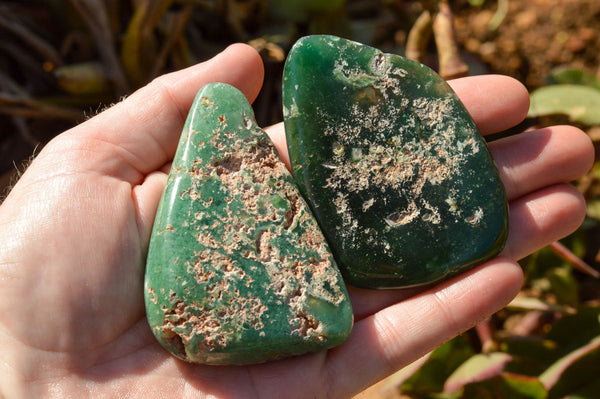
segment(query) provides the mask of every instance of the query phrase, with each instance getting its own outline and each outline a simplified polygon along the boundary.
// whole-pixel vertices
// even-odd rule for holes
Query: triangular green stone
[[[305,198],[309,203],[332,249],[346,281],[357,286],[372,288],[403,287],[432,283],[470,268],[496,255],[503,247],[507,233],[507,207],[504,189],[485,143],[462,103],[444,80],[428,67],[396,55],[385,54],[374,48],[332,36],[309,36],[298,41],[289,53],[284,72],[283,95],[285,126],[293,174]]]
[[[145,298],[148,321],[154,334],[163,346],[175,355],[187,361],[211,364],[248,364],[320,350],[339,344],[349,335],[352,324],[352,311],[345,286],[325,240],[307,206],[265,132],[257,127],[251,107],[242,93],[229,85],[214,83],[203,87],[198,94],[188,116],[157,213],[150,243],[145,281]]]

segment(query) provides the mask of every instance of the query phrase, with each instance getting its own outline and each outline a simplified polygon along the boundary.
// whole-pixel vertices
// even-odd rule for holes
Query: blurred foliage
[[[6,0],[0,6],[0,93],[0,174],[13,170],[13,162],[19,162],[60,132],[74,125],[164,73],[183,68],[211,57],[231,43],[238,41],[249,42],[262,52],[270,78],[265,84],[265,89],[256,105],[258,119],[263,125],[280,121],[278,81],[286,51],[298,36],[317,31],[351,32],[352,28],[344,8],[344,1],[214,0],[136,0],[126,1],[104,0]],[[373,37],[362,37],[370,41]]]
[[[540,88],[531,93],[531,107],[528,115],[532,117],[559,114],[567,114],[572,121],[588,125],[595,125],[600,124],[600,90],[593,87],[574,84],[560,84]]]
[[[600,382],[600,306],[582,308],[573,314],[565,315],[553,325],[548,324],[548,331],[541,335],[528,335],[516,334],[508,329],[497,331],[496,341],[498,349],[491,352],[477,352],[463,334],[430,353],[421,366],[408,375],[404,373],[401,381],[395,381],[398,392],[402,392],[402,398],[440,398],[449,399],[468,398],[547,399],[568,397],[592,399],[598,397]],[[513,311],[511,317],[525,318],[525,310]]]
[[[0,172],[11,171],[13,162],[24,159],[54,136],[122,98],[161,74],[186,67],[213,56],[229,44],[239,41],[249,43],[260,52],[265,63],[267,80],[255,107],[258,122],[262,125],[274,124],[282,119],[280,101],[280,80],[286,53],[294,42],[303,35],[319,33],[334,34],[383,48],[388,52],[404,53],[405,38],[415,19],[426,10],[431,10],[441,73],[465,73],[467,69],[461,60],[452,34],[451,13],[445,1],[408,2],[395,0],[188,0],[4,0],[0,6],[0,33],[4,39],[0,44]],[[420,40],[420,45],[429,46],[429,41]]]
[[[336,34],[393,52],[407,55],[440,70],[449,66],[450,72],[481,71],[486,69],[470,56],[465,64],[453,36],[452,12],[460,8],[468,13],[487,12],[491,16],[480,25],[497,36],[508,12],[508,0],[416,1],[388,0],[134,0],[4,0],[0,6],[0,66],[0,174],[14,170],[14,163],[26,158],[55,135],[94,114],[162,74],[206,60],[234,41],[247,42],[259,51],[265,64],[266,78],[262,92],[254,104],[258,122],[263,126],[281,121],[281,74],[287,51],[299,36],[316,33]],[[522,260],[526,280],[520,295],[507,307],[476,328],[452,340],[391,377],[382,396],[393,398],[600,398],[600,286],[595,269],[600,256],[600,166],[597,162],[590,174],[574,183],[587,199],[589,217],[575,234]],[[555,69],[548,78],[549,85],[533,92],[529,125],[541,126],[570,120],[586,130],[595,143],[600,143],[600,84],[595,73],[568,65]],[[480,8],[491,4],[497,9],[492,14]]]
[[[534,117],[562,114],[567,115],[571,121],[588,126],[600,125],[600,81],[594,74],[581,69],[569,67],[560,67],[555,69],[548,78],[550,85],[534,90],[531,94],[531,104],[529,116]]]
[[[588,217],[580,229],[561,243],[556,243],[533,254],[521,261],[525,274],[525,283],[521,292],[506,308],[465,335],[457,337],[429,354],[418,367],[402,370],[392,377],[393,389],[387,388],[385,398],[430,398],[445,399],[472,398],[591,399],[600,397],[600,287],[597,270],[589,266],[583,258],[594,264],[598,262],[598,230],[600,226],[600,178],[598,161],[587,176],[575,183],[587,199]],[[583,69],[566,66],[556,68],[548,78],[549,85],[535,90],[531,94],[531,107],[529,116],[538,127],[564,122],[562,115],[588,132],[594,142],[600,142],[600,83],[596,75]],[[446,368],[436,366],[442,363]]]

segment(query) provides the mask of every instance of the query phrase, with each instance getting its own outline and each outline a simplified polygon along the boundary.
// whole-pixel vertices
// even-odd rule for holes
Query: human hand
[[[143,273],[152,223],[188,109],[198,89],[207,82],[221,81],[238,87],[252,101],[259,92],[263,76],[261,59],[249,46],[234,45],[207,63],[163,76],[106,111],[57,137],[42,150],[0,207],[0,394],[6,397],[100,397],[104,396],[177,397],[195,396],[285,398],[323,397],[342,398],[351,396],[407,364],[503,307],[519,290],[523,276],[516,260],[578,228],[585,213],[585,203],[577,191],[565,183],[585,174],[593,161],[592,143],[581,130],[565,126],[537,130],[489,143],[510,201],[510,230],[506,248],[500,256],[474,269],[435,286],[419,290],[374,291],[349,288],[356,322],[349,340],[332,350],[254,366],[207,366],[185,363],[168,354],[156,341],[146,322],[143,298]],[[485,76],[456,80],[451,83],[484,134],[499,132],[520,122],[526,115],[529,96],[521,84],[507,77]],[[288,159],[282,124],[268,130],[285,163]]]

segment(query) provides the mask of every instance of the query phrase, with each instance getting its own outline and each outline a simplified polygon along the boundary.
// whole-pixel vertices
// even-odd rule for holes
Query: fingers
[[[526,256],[554,241],[564,237],[575,231],[582,223],[586,213],[586,204],[581,194],[574,188],[564,183],[533,192],[510,203],[509,235],[504,252],[505,255],[517,260]]]
[[[284,162],[289,171],[291,169],[290,162],[285,133],[285,130],[283,122],[281,122],[265,129],[271,140],[275,146],[279,155],[280,159]]]
[[[578,191],[565,184],[582,176],[591,168],[594,160],[594,150],[590,139],[582,130],[568,126],[556,126],[554,127],[527,132],[490,143],[490,149],[497,164],[500,176],[504,184],[510,204],[509,234],[504,254],[516,260],[521,258],[575,231],[582,222],[586,211],[585,201]]]
[[[476,123],[482,134],[489,134],[499,132],[515,126],[525,119],[529,108],[529,95],[527,89],[518,81],[510,77],[499,75],[482,75],[452,80],[448,82],[459,97]]]
[[[556,126],[549,128],[527,132],[490,143],[489,147],[497,166],[509,199],[514,199],[536,190],[547,186],[574,180],[586,173],[592,166],[594,159],[594,150],[589,136],[579,129],[569,126]]]
[[[412,297],[426,290],[429,287],[420,287],[401,289],[377,290],[357,288],[352,286],[347,286],[352,306],[355,322],[357,322],[383,309]]]
[[[249,101],[253,101],[262,87],[264,72],[261,58],[256,51],[247,45],[237,44],[229,47],[209,61],[159,77],[148,85],[138,90],[125,100],[77,127],[69,133],[73,136],[86,139],[86,145],[91,149],[90,153],[98,153],[98,159],[85,159],[90,162],[97,161],[94,167],[107,167],[106,172],[137,184],[147,174],[159,168],[173,158],[181,131],[191,104],[198,90],[204,85],[211,82],[222,82],[235,86],[245,94]],[[111,162],[101,158],[103,153],[110,153]]]
[[[482,266],[430,289],[421,294],[389,307],[355,324],[352,334],[347,342],[329,352],[327,365],[328,375],[337,377],[331,387],[332,397],[349,397],[420,357],[450,338],[466,330],[504,306],[518,293],[522,282],[522,273],[520,267],[513,261],[503,258],[497,258]]]
[[[413,361],[457,334],[468,329],[507,304],[519,291],[522,281],[522,273],[519,265],[505,257],[499,257],[475,269],[412,297],[415,291],[368,292],[356,289],[351,290],[353,305],[359,305],[356,310],[358,321],[350,338],[345,344],[331,351],[328,360],[329,375],[339,376],[332,387],[333,397],[345,397],[361,390]],[[585,215],[585,204],[581,196],[573,187],[563,184],[535,191],[511,202],[510,227],[509,237],[504,255],[516,259],[520,258],[575,230],[579,226]],[[368,313],[383,309],[368,317]]]
[[[518,260],[551,243],[570,234],[578,228],[584,219],[586,212],[585,200],[577,190],[566,184],[557,184],[528,194],[511,202],[509,216],[509,232],[507,242],[502,255],[513,260]],[[358,321],[380,310],[411,297],[423,291],[423,288],[379,291],[359,289],[354,287],[348,287],[355,317]]]
[[[168,169],[167,171],[158,171],[148,174],[142,183],[133,187],[132,192],[132,198],[135,208],[136,220],[140,237],[140,241],[143,245],[144,250],[147,250],[147,246],[150,241],[151,233],[159,202],[165,187],[167,180]]]

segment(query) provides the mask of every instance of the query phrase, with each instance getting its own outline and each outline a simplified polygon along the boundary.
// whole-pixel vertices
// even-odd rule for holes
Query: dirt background
[[[485,0],[481,7],[474,7],[466,0],[451,1],[455,17],[456,36],[464,58],[471,68],[471,74],[500,73],[515,77],[532,90],[545,84],[547,77],[554,67],[566,65],[583,68],[595,74],[600,70],[600,2],[596,0]],[[330,20],[311,25],[306,22],[297,23],[287,37],[322,31],[344,35],[350,25],[355,40],[364,41],[390,52],[403,53],[408,31],[422,8],[420,2],[392,0],[349,0],[346,5],[342,22]],[[6,188],[24,168],[24,162],[51,138],[119,99],[108,96],[87,103],[73,100],[83,112],[82,117],[75,120],[15,116],[13,107],[0,99],[0,194],[6,193]],[[290,30],[289,26],[272,20],[268,3],[260,0],[243,0],[235,10],[237,20],[232,21],[231,16],[204,14],[192,17],[188,23],[201,26],[193,49],[197,60],[207,59],[231,42],[250,41],[278,30]],[[0,92],[6,89],[6,76],[16,82],[31,96],[44,99],[63,94],[50,73],[39,73],[36,69],[46,68],[43,60],[27,60],[27,54],[18,51],[19,41],[0,43]],[[45,36],[58,48],[68,61],[75,62],[97,57],[86,43],[86,38],[79,33],[63,31],[42,8],[29,6],[23,1],[8,1],[23,18],[12,22],[30,27],[39,26],[38,33]],[[280,102],[280,78],[283,66],[283,58],[291,43],[284,40],[274,52],[263,47],[262,52],[266,67],[265,87],[255,106],[258,121],[264,125],[274,123],[281,119]],[[436,69],[435,47],[431,40],[430,55],[425,62]],[[67,98],[61,96],[61,101],[72,101]],[[502,12],[503,5],[507,5],[506,12]],[[4,26],[0,22],[0,36]],[[497,29],[490,28],[495,22]]]
[[[489,24],[497,10],[497,2],[487,1],[482,9],[465,7],[456,13],[456,35],[465,52],[476,54],[492,72],[505,74],[515,77],[532,89],[544,85],[547,77],[553,68],[566,65],[585,69],[597,74],[600,63],[600,2],[595,0],[509,0],[508,5],[508,12],[497,29],[493,31],[489,29]]]

